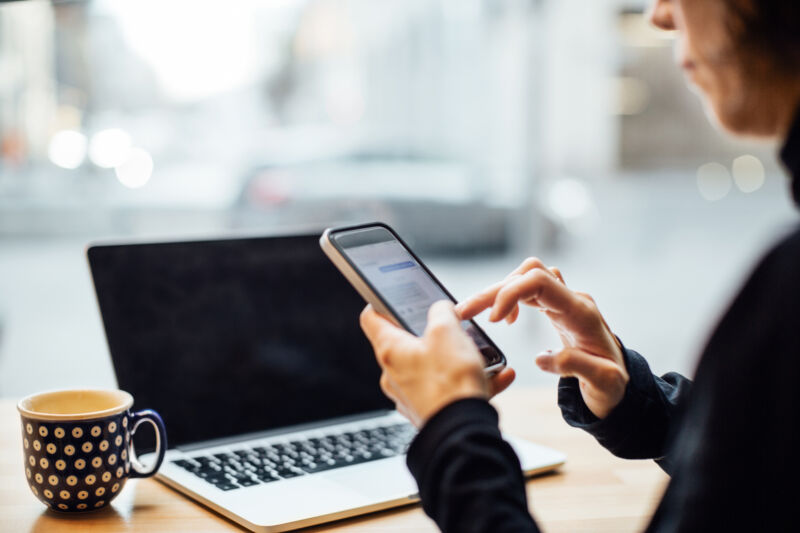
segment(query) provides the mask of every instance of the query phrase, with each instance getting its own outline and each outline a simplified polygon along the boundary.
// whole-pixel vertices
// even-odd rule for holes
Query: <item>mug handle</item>
[[[155,474],[162,463],[167,449],[167,438],[164,424],[159,414],[152,410],[148,409],[136,412],[131,415],[131,436],[133,436],[140,425],[145,422],[150,423],[155,428],[156,444],[156,459],[153,465],[148,468],[141,464],[138,460],[134,451],[134,445],[131,438],[131,469],[130,478],[144,478],[149,477]]]

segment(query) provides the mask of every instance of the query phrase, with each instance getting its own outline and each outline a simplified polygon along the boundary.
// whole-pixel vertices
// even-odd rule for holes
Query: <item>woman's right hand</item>
[[[587,294],[572,291],[567,287],[559,270],[555,268],[548,268],[537,258],[528,258],[506,278],[456,306],[457,313],[465,320],[470,319],[487,309],[492,309],[489,319],[493,323],[505,319],[510,325],[518,316],[520,303],[540,309],[545,313],[559,333],[564,346],[559,353],[546,353],[538,356],[536,362],[540,369],[567,377],[576,377],[579,381],[581,394],[588,408],[599,418],[604,418],[622,401],[629,378],[620,345],[605,321],[592,298]]]

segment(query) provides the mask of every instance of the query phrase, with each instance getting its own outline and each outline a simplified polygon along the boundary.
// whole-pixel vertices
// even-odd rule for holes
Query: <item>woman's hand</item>
[[[398,411],[405,415],[416,427],[421,427],[432,415],[456,400],[467,398],[488,398],[508,387],[515,378],[515,372],[508,367],[490,379],[485,376],[483,359],[474,343],[461,327],[460,322],[450,302],[442,301],[434,304],[429,311],[426,331],[422,337],[417,337],[398,327],[368,306],[362,312],[360,320],[362,328],[373,346],[377,360],[383,371],[380,384],[385,394],[396,403]]]
[[[620,345],[603,318],[593,300],[589,295],[572,291],[565,285],[562,275],[556,268],[548,268],[536,258],[528,258],[506,278],[458,305],[456,309],[462,319],[470,319],[491,307],[490,321],[497,322],[504,319],[510,324],[518,318],[520,303],[537,308],[545,313],[559,333],[564,346],[558,354],[545,353],[537,357],[536,362],[541,369],[567,377],[578,378],[583,399],[590,410],[599,418],[604,418],[622,401],[629,378]]]

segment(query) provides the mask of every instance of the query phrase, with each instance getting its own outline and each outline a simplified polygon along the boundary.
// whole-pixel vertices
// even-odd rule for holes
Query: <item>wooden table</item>
[[[613,457],[582,431],[571,428],[564,423],[556,406],[554,388],[533,388],[513,387],[494,402],[500,411],[504,431],[568,453],[567,463],[559,472],[528,481],[527,492],[531,509],[543,530],[549,532],[621,532],[642,530],[660,498],[667,478],[652,461],[624,461]],[[0,531],[26,532],[91,531],[189,531],[200,532],[240,530],[239,526],[197,504],[152,479],[130,481],[109,508],[81,515],[63,515],[49,511],[30,492],[25,480],[19,418],[14,400],[0,400]],[[435,525],[424,515],[419,504],[308,529],[309,532],[345,531],[362,532],[400,532],[436,531]]]

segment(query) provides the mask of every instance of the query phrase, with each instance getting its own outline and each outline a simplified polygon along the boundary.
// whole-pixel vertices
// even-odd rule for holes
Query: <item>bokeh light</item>
[[[133,189],[142,187],[147,184],[151,177],[154,167],[154,163],[150,154],[144,150],[139,148],[132,148],[129,152],[128,157],[125,162],[115,167],[115,172],[118,180],[125,186]]]
[[[732,169],[733,179],[737,187],[744,193],[752,193],[758,190],[764,185],[765,179],[765,169],[763,163],[756,157],[752,155],[744,155],[736,158],[733,162]]]
[[[86,157],[87,145],[87,141],[86,136],[77,131],[71,130],[64,130],[56,133],[51,139],[48,146],[48,156],[51,162],[59,167],[67,169],[74,169],[79,167]]]
[[[732,187],[732,182],[731,175],[727,168],[720,163],[712,162],[700,166],[697,171],[697,187],[702,197],[706,200],[711,202],[718,201],[727,196]]]
[[[547,196],[549,209],[557,216],[564,220],[572,220],[577,219],[587,214],[590,210],[592,206],[592,201],[591,196],[586,186],[581,182],[572,178],[564,178],[554,183],[550,188]]]
[[[132,139],[128,133],[118,128],[114,128],[101,131],[92,136],[89,146],[89,158],[96,165],[103,168],[112,168],[122,164],[127,160],[132,146]]]

